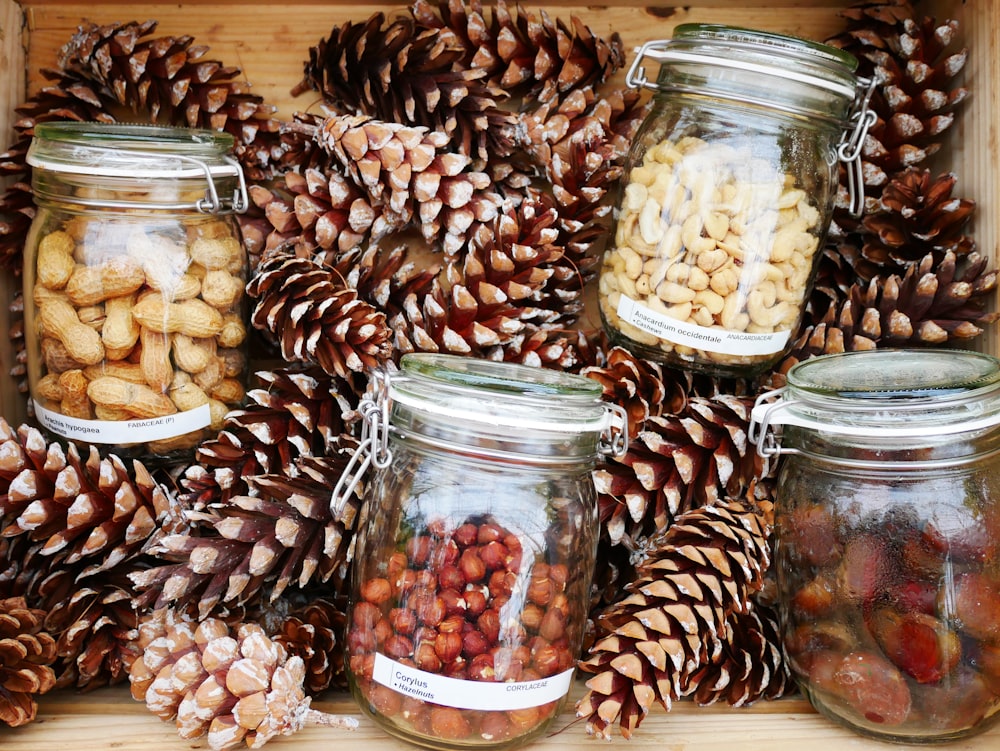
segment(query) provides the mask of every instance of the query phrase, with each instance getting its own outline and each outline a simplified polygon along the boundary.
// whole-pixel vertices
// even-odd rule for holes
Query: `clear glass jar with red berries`
[[[763,456],[781,456],[776,493],[775,560],[784,645],[791,670],[817,711],[865,735],[905,743],[950,741],[979,732],[1000,717],[1000,364],[989,355],[963,351],[889,349],[824,356],[801,362],[788,371],[786,388],[760,397],[752,422],[752,435]]]
[[[414,354],[403,357],[398,373],[379,372],[361,408],[365,427],[360,458],[374,465],[355,553],[347,639],[349,684],[363,711],[392,735],[433,749],[506,748],[522,745],[539,736],[556,716],[568,696],[583,637],[598,533],[596,497],[591,474],[598,456],[625,452],[624,416],[617,407],[603,402],[601,385],[589,379],[552,370],[446,355]],[[351,488],[337,487],[334,504]],[[360,478],[351,468],[344,478]]]

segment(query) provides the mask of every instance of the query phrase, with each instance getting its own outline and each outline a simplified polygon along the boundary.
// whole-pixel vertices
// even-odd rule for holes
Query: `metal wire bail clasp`
[[[859,88],[850,119],[853,127],[846,131],[838,147],[838,159],[845,163],[851,214],[856,218],[861,216],[865,207],[864,180],[862,154],[865,140],[870,129],[878,119],[877,113],[869,106],[876,83],[874,76],[872,79],[858,78]]]
[[[387,376],[383,371],[376,371],[372,374],[371,389],[360,402],[358,408],[361,418],[361,431],[360,442],[331,493],[330,506],[334,518],[338,518],[348,500],[364,477],[370,466],[374,465],[378,470],[388,467],[392,459],[392,452],[388,445],[390,400]]]
[[[781,445],[780,437],[775,431],[775,425],[782,424],[781,413],[786,411],[794,401],[781,399],[786,389],[782,388],[766,392],[758,396],[753,407],[748,432],[748,437],[751,443],[756,446],[758,454],[764,458],[770,458],[785,454],[794,454],[801,453],[796,449],[786,448]]]
[[[644,88],[655,88],[649,81],[642,63],[646,56],[655,58],[661,55],[663,49],[668,44],[670,40],[653,40],[645,43],[638,49],[626,75],[626,85],[631,89]]]
[[[598,448],[601,455],[618,458],[625,455],[628,449],[628,416],[626,410],[621,405],[614,403],[607,403],[606,406],[610,413],[609,425],[602,431]]]

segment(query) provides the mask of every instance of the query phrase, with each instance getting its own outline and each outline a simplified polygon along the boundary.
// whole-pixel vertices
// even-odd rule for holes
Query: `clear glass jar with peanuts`
[[[847,162],[850,185],[858,184],[859,148],[873,115],[866,110],[868,91],[854,74],[856,59],[841,50],[787,36],[718,25],[688,24],[677,27],[673,39],[648,43],[639,51],[628,74],[628,85],[654,89],[652,108],[633,141],[598,286],[599,308],[610,340],[642,356],[678,367],[724,376],[745,377],[761,373],[782,357],[800,323],[837,192],[839,162]],[[643,63],[648,59],[661,63],[656,82],[647,80]],[[852,207],[862,198],[851,193]]]
[[[598,454],[622,454],[626,447],[625,415],[619,407],[602,402],[600,385],[587,378],[539,368],[446,355],[404,355],[399,372],[376,374],[373,392],[360,406],[366,426],[360,454],[376,469],[366,488],[365,516],[356,545],[346,639],[348,683],[362,710],[393,736],[434,749],[498,749],[522,746],[543,733],[567,701],[584,633],[598,532],[596,494],[591,475]],[[335,504],[354,489],[344,480],[334,493]],[[343,477],[361,479],[350,467]]]
[[[247,316],[243,296],[249,265],[234,214],[246,209],[247,197],[241,167],[230,155],[234,142],[229,134],[151,125],[114,125],[91,123],[51,123],[38,125],[27,157],[37,211],[25,246],[23,275],[29,388],[33,413],[40,426],[57,436],[149,460],[180,458],[220,427],[227,411],[241,404],[245,396]]]

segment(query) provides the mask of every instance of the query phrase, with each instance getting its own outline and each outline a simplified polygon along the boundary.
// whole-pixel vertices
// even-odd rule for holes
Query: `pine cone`
[[[504,0],[499,0],[493,9],[491,21],[487,22],[481,2],[474,0],[466,8],[460,0],[439,0],[435,6],[426,0],[416,0],[410,8],[414,18],[425,27],[449,30],[461,38],[464,53],[462,64],[469,68],[486,71],[491,84],[529,102],[549,102],[570,92],[602,83],[623,65],[625,58],[624,47],[617,32],[608,41],[601,38],[574,16],[567,22],[552,19],[542,10],[538,17],[518,7],[513,11]]]
[[[727,620],[721,657],[696,671],[692,676],[688,691],[699,705],[708,705],[721,700],[734,707],[746,706],[761,699],[777,699],[792,687],[792,678],[783,653],[776,614],[769,608],[752,600],[745,612],[733,612]]]
[[[180,622],[167,625],[164,635],[152,639],[130,671],[133,698],[144,702],[150,711],[165,721],[174,720],[181,739],[192,739],[207,736],[209,747],[215,750],[234,748],[244,743],[251,748],[259,748],[278,735],[292,735],[309,723],[355,730],[358,720],[348,717],[322,714],[310,708],[310,701],[303,690],[304,668],[301,658],[288,655],[284,648],[267,637],[262,628],[255,624],[243,624],[234,630],[219,619],[207,619],[198,624]]]
[[[755,481],[770,471],[749,443],[747,433],[753,398],[720,394],[713,398],[691,397],[677,414],[648,417],[624,457],[605,462],[594,474],[602,523],[612,543],[625,545],[631,549],[641,547],[643,540],[660,534],[671,527],[677,516],[697,507],[713,503],[726,495],[740,498]]]
[[[894,346],[938,346],[979,336],[984,326],[996,321],[1000,315],[986,310],[997,286],[997,272],[988,270],[988,259],[974,251],[959,259],[949,250],[939,262],[930,254],[908,270],[903,278],[894,275],[884,279],[876,277],[866,284],[858,283],[850,288],[847,300],[831,308],[820,323],[805,328],[773,372],[770,385],[777,388],[783,381],[783,375],[796,363],[817,355]]]
[[[507,98],[506,92],[486,82],[486,71],[455,67],[464,53],[461,42],[452,30],[427,28],[406,17],[398,17],[387,24],[384,13],[375,13],[362,25],[349,22],[332,30],[329,36],[311,49],[303,80],[293,91],[293,96],[311,90],[319,92],[327,105],[340,114],[368,115],[382,121],[421,126],[447,134],[458,152],[485,162],[496,156],[503,157],[511,153],[516,116],[497,105]]]
[[[346,618],[346,601],[338,603],[323,597],[316,597],[304,605],[293,610],[282,623],[280,629],[272,637],[275,642],[283,646],[290,656],[296,656],[302,659],[305,669],[304,687],[307,694],[314,696],[330,688],[346,689],[344,641],[342,636],[345,632]]]
[[[257,301],[251,319],[254,326],[278,339],[283,357],[288,361],[316,363],[327,373],[349,380],[352,374],[373,369],[389,358],[391,332],[385,321],[385,315],[360,299],[356,290],[347,286],[328,269],[307,259],[300,259],[288,254],[276,254],[271,258],[263,259],[246,290]]]
[[[330,506],[330,493],[345,468],[347,457],[329,458],[299,458],[296,476],[262,475],[246,478],[254,495],[234,496],[226,505],[210,508],[208,513],[190,515],[200,524],[194,533],[167,536],[150,552],[161,560],[158,566],[131,574],[130,578],[141,593],[135,602],[139,608],[182,608],[195,603],[202,619],[223,607],[244,606],[266,596],[273,603],[291,584],[302,588],[312,582],[326,583],[332,593],[341,592],[345,584],[348,558],[358,513],[360,495],[358,491],[334,513]]]
[[[688,512],[679,517],[637,568],[638,578],[627,586],[624,598],[600,615],[596,621],[602,633],[579,667],[594,676],[586,682],[588,691],[577,704],[577,716],[587,719],[588,732],[610,740],[612,725],[617,724],[622,735],[628,739],[656,701],[669,711],[673,702],[691,690],[697,670],[721,657],[729,615],[748,611],[751,594],[760,588],[770,555],[767,541],[771,528],[764,514],[739,501],[723,501]]]
[[[55,686],[55,677],[51,665],[56,657],[56,641],[43,627],[44,611],[28,608],[23,597],[14,597],[0,600],[0,721],[12,727],[23,725],[35,719],[37,708],[35,697],[45,693]]]
[[[958,21],[950,20],[940,23],[930,17],[920,18],[908,1],[896,0],[890,3],[860,4],[840,12],[848,21],[848,29],[826,42],[854,54],[859,60],[859,74],[878,81],[870,106],[879,118],[870,131],[863,150],[864,184],[871,188],[881,188],[896,173],[921,163],[941,148],[942,134],[954,124],[956,111],[969,95],[966,88],[953,85],[967,61],[967,50],[949,51],[958,34]]]
[[[0,451],[4,458],[0,474],[0,510],[5,526],[2,533],[9,537],[24,535],[43,544],[39,552],[52,568],[82,562],[86,567],[79,576],[86,576],[105,570],[141,552],[162,534],[179,531],[185,524],[179,506],[157,483],[139,461],[133,462],[132,476],[115,454],[103,459],[92,446],[86,461],[82,460],[74,443],[65,450],[57,441],[48,445],[38,429],[22,425],[15,434],[0,417]]]
[[[182,483],[186,488],[185,507],[194,508],[213,502],[226,502],[232,496],[246,493],[246,477],[263,474],[283,474],[294,477],[298,471],[296,460],[300,457],[319,457],[335,452],[345,432],[349,431],[344,417],[357,406],[361,392],[358,385],[347,383],[314,366],[300,370],[285,368],[255,373],[261,387],[247,391],[248,404],[244,409],[231,411],[226,417],[222,429],[216,438],[202,443],[196,450],[196,464],[188,470]],[[206,476],[205,468],[211,468],[211,476]]]
[[[45,627],[58,637],[57,688],[73,687],[88,690],[119,683],[126,679],[129,667],[140,654],[136,641],[139,617],[132,605],[133,591],[127,581],[117,571],[79,581],[72,570],[61,569],[52,573],[40,587],[39,601],[52,604],[45,619]]]
[[[863,218],[858,233],[864,242],[857,256],[850,245],[841,245],[841,252],[849,262],[860,280],[868,281],[876,275],[903,274],[930,252],[938,262],[949,251],[961,256],[968,254],[974,247],[974,241],[963,233],[977,207],[974,201],[953,197],[952,192],[957,178],[951,173],[933,178],[927,170],[909,169],[890,180],[882,192],[878,208]]]
[[[416,223],[425,239],[430,242],[440,241],[446,253],[455,253],[464,245],[466,232],[474,224],[491,223],[498,214],[501,199],[489,189],[493,186],[487,173],[470,171],[471,157],[447,151],[449,137],[443,132],[379,121],[363,116],[336,116],[327,119],[314,135],[320,146],[330,154],[356,186],[365,190],[372,204],[381,207],[382,230],[371,234],[374,241],[387,233]]]

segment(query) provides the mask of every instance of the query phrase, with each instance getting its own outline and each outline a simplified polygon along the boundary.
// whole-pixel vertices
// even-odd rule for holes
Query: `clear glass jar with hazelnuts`
[[[357,543],[347,638],[347,674],[352,693],[364,712],[394,736],[432,749],[508,748],[525,744],[542,733],[567,699],[583,636],[598,532],[596,498],[590,473],[599,454],[624,452],[623,416],[616,406],[602,403],[600,385],[588,379],[555,371],[446,355],[406,355],[397,373],[379,373],[373,380],[373,393],[361,406],[366,428],[359,457],[377,468],[366,490],[367,504]],[[334,493],[334,504],[361,478],[350,470]]]

